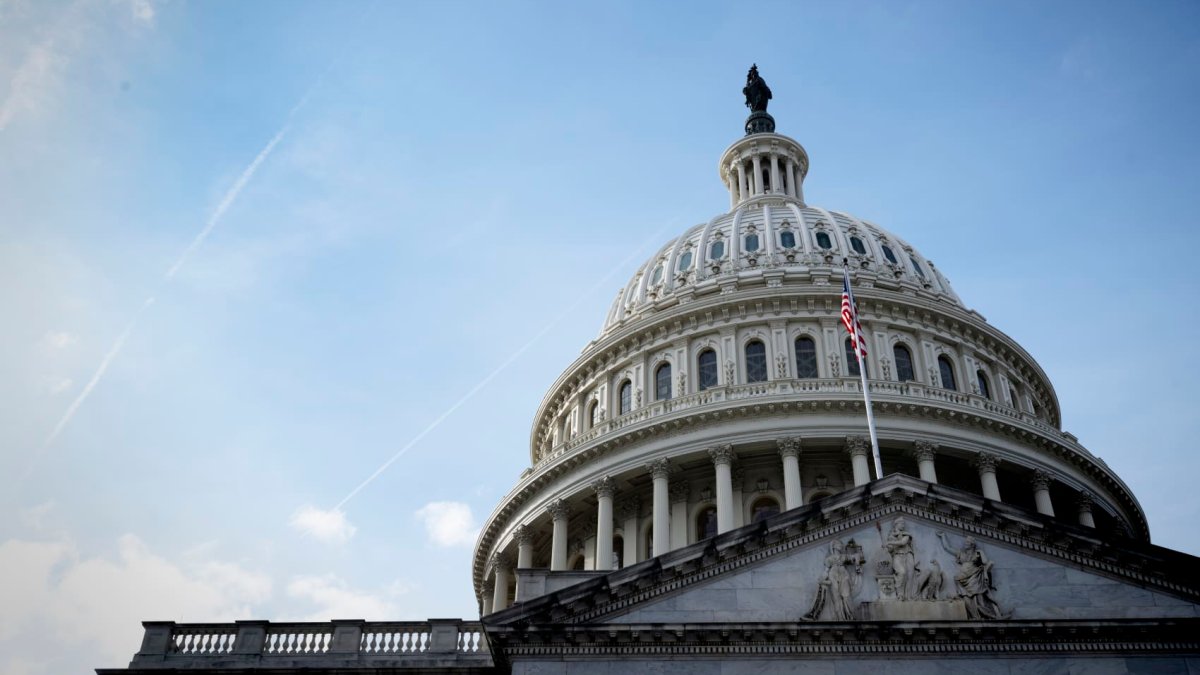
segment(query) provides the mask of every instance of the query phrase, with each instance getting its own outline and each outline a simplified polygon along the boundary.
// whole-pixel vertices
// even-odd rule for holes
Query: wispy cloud
[[[473,544],[479,530],[468,504],[454,501],[435,501],[427,504],[414,513],[423,523],[429,540],[434,544],[441,547],[468,546]]]
[[[356,527],[347,520],[345,513],[337,509],[327,511],[308,505],[299,508],[292,516],[289,523],[292,528],[301,533],[324,543],[338,545],[346,543],[356,533]]]
[[[343,579],[331,574],[298,576],[287,585],[287,593],[289,597],[314,604],[319,608],[301,619],[316,621],[328,621],[334,619],[348,619],[383,620],[395,618],[398,608],[390,599],[408,591],[406,585],[396,582],[381,591],[352,589]]]

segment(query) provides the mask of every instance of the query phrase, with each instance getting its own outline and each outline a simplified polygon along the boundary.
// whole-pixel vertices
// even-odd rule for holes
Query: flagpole
[[[859,335],[852,335],[855,356],[859,366],[862,389],[865,404],[868,427],[872,448],[876,479],[882,479],[883,476],[881,458],[866,374],[867,369],[862,357],[862,350],[858,343]],[[846,286],[849,292],[850,300],[854,308],[855,319],[857,320],[857,304],[850,289],[848,263],[844,258],[844,271],[846,279]]]

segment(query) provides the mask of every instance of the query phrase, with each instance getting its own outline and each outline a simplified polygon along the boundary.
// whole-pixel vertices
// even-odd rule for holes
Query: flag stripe
[[[867,345],[858,316],[850,285],[848,270],[844,268],[844,282],[841,309],[841,320],[851,339],[858,346],[857,355],[860,367],[867,357]]]

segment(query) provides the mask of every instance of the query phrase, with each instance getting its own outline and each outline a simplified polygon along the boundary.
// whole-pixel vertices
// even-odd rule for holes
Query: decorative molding
[[[526,525],[522,524],[513,529],[513,539],[520,545],[527,545],[532,543],[535,535],[534,529]]]
[[[994,454],[980,452],[972,460],[972,464],[976,467],[980,474],[987,473],[995,473],[997,467],[1001,460]]]
[[[845,437],[844,446],[844,451],[852,457],[869,455],[871,447],[869,439],[865,436],[854,435]]]
[[[1053,479],[1049,474],[1039,469],[1034,471],[1030,479],[1030,484],[1035,491],[1041,491],[1048,490]]]
[[[709,448],[708,447],[707,452],[715,465],[725,464],[729,465],[736,459],[736,455],[731,444],[725,444]]]
[[[778,451],[781,457],[798,457],[801,452],[801,437],[797,436],[792,436],[783,438],[777,439],[777,443]]]
[[[547,511],[551,516],[553,520],[565,519],[569,517],[571,510],[570,506],[563,499],[556,499],[548,504],[546,508]]]
[[[1080,513],[1092,513],[1094,502],[1094,496],[1088,491],[1084,490],[1079,493],[1075,501],[1077,508]]]
[[[646,465],[647,472],[651,474],[654,479],[659,479],[668,478],[670,471],[670,462],[666,459],[657,459]]]
[[[914,447],[910,454],[918,461],[934,461],[940,447],[938,444],[925,440],[915,440]]]
[[[628,498],[617,504],[616,511],[617,516],[621,522],[631,519],[640,517],[641,505],[639,500],[635,498]]]
[[[592,484],[592,488],[595,492],[598,498],[612,498],[616,491],[615,482],[610,476],[605,476]]]
[[[690,486],[688,482],[681,479],[672,482],[669,487],[669,503],[687,502],[690,495]]]

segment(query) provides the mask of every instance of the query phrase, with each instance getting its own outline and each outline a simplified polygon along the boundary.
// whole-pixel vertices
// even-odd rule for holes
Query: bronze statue
[[[771,92],[765,81],[760,77],[756,64],[754,64],[749,71],[747,77],[747,83],[743,90],[743,92],[746,97],[746,106],[750,108],[752,112],[766,112],[769,100],[772,98]]]

